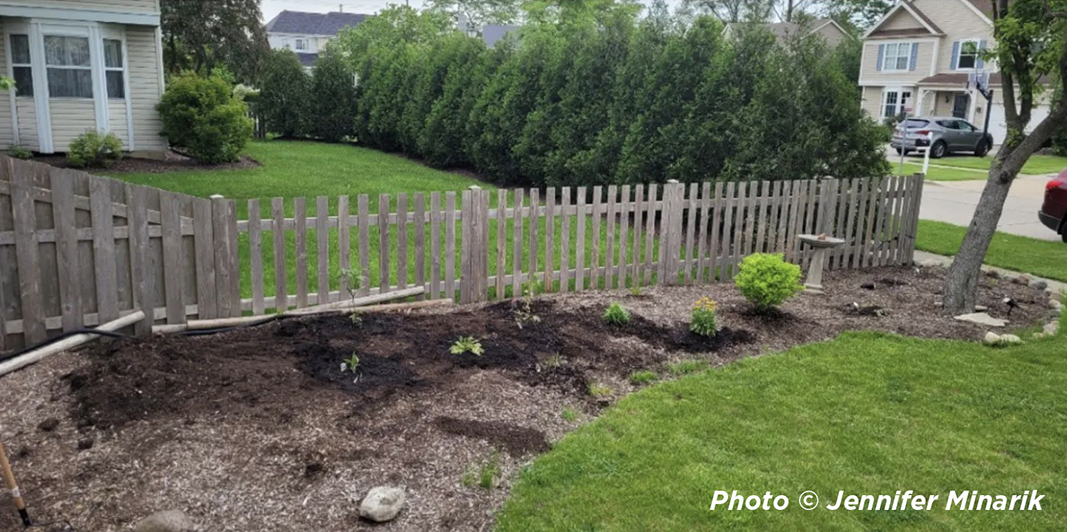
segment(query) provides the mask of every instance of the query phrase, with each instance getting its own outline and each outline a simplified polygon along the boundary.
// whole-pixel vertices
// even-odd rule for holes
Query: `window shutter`
[[[956,40],[953,44],[951,59],[951,70],[957,70],[958,66],[958,59],[960,48],[960,42]]]
[[[984,61],[981,56],[981,52],[985,50],[987,46],[987,41],[983,39],[980,42],[978,47],[979,51],[979,56],[976,61],[976,69],[984,69]]]
[[[882,65],[884,56],[885,46],[884,44],[878,46],[878,50],[876,67],[876,71],[882,71]]]
[[[911,48],[911,53],[909,65],[909,70],[913,72],[916,68],[917,59],[919,44],[917,43],[912,43]]]

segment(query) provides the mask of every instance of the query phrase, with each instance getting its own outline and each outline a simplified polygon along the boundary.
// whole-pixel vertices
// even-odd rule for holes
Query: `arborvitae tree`
[[[270,54],[266,62],[263,74],[263,84],[256,106],[256,110],[266,122],[268,130],[278,133],[285,137],[295,137],[303,134],[310,92],[310,80],[295,53],[289,50],[274,50]]]
[[[439,97],[431,103],[431,109],[420,134],[418,142],[419,152],[431,166],[447,168],[470,164],[465,145],[467,121],[476,100],[494,69],[500,54],[488,51],[481,40],[462,37],[447,38],[446,49],[452,50],[446,57],[444,74]]]
[[[354,134],[353,117],[355,110],[355,88],[353,75],[340,53],[328,46],[326,52],[320,56],[313,73],[311,84],[311,92],[314,96],[310,101],[308,115],[308,132],[317,138],[331,142],[338,142]]]

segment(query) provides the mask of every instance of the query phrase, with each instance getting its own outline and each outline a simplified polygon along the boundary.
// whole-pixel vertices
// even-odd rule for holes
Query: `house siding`
[[[901,9],[883,23],[880,29],[888,30],[919,29],[925,29],[922,23],[905,10]],[[956,0],[938,0],[944,2],[950,2]]]
[[[89,11],[102,11],[126,13],[160,13],[159,0],[34,0],[0,0],[2,4],[11,6],[67,9]]]
[[[155,108],[159,102],[163,88],[160,83],[160,75],[157,44],[154,28],[138,26],[127,26],[127,47],[128,51],[130,96],[132,100],[132,114],[134,133],[134,149],[139,152],[145,151],[158,152],[166,149],[165,139],[159,135],[163,125]]]
[[[880,113],[881,99],[883,90],[882,87],[864,87],[862,94],[862,108],[871,118],[879,119],[881,112]]]
[[[49,100],[54,150],[58,152],[68,152],[70,144],[75,138],[84,133],[96,129],[95,109],[93,100],[53,98]]]
[[[821,36],[828,45],[835,46],[847,37],[833,24],[827,24],[815,32],[815,34]]]
[[[0,149],[5,148],[15,143],[14,136],[14,124],[12,118],[11,93],[4,92],[0,92]],[[6,60],[6,53],[7,40],[4,36],[2,19],[0,19],[0,74],[4,75],[8,75],[8,66]]]
[[[122,141],[124,149],[129,149],[129,132],[127,120],[126,104],[124,100],[108,100],[108,126],[109,132],[114,134]]]
[[[929,76],[933,57],[934,43],[929,41],[918,42],[918,49],[915,69],[901,72],[889,72],[877,70],[877,62],[879,45],[898,42],[916,42],[906,39],[889,41],[870,41],[864,44],[863,62],[860,74],[860,81],[883,83],[887,86],[902,85],[906,86],[915,84],[920,80]]]
[[[938,58],[937,72],[955,72],[951,69],[953,42],[969,39],[985,39],[991,44],[993,40],[992,27],[976,13],[960,1],[932,0],[916,0],[915,5],[945,32]],[[992,70],[992,65],[987,64],[985,69]]]

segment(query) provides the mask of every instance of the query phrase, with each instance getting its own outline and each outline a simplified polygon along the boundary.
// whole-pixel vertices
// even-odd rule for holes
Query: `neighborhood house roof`
[[[490,47],[494,46],[499,41],[508,35],[521,29],[521,27],[516,25],[500,25],[490,24],[483,27],[482,32],[482,37],[486,45]]]
[[[901,0],[876,24],[866,33],[865,38],[887,38],[905,36],[926,35],[930,34],[943,35],[944,33],[932,20],[915,5],[915,0]],[[922,24],[924,28],[890,29],[881,29],[884,24],[896,15],[900,11],[905,11]],[[993,11],[993,0],[939,0],[942,2],[959,1],[977,11],[987,22],[992,23]]]
[[[826,18],[819,18],[803,24],[791,22],[768,23],[764,25],[770,32],[774,34],[779,41],[785,41],[792,36],[799,34],[802,28],[806,30],[805,35],[813,33],[819,30],[829,24],[838,25],[832,19]],[[747,24],[743,22],[727,24],[727,29],[731,31],[739,28]],[[847,33],[842,30],[842,34],[847,35]]]
[[[369,15],[350,13],[333,12],[327,13],[310,13],[284,10],[266,25],[268,33],[279,33],[327,36],[336,36],[343,28],[356,26],[365,20]]]

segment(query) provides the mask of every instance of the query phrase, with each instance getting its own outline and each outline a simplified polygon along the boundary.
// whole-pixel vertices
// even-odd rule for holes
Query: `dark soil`
[[[84,170],[98,174],[147,173],[163,173],[183,171],[206,170],[226,170],[255,168],[260,166],[259,162],[249,156],[242,156],[240,160],[232,163],[214,164],[207,164],[177,152],[173,151],[167,151],[162,159],[153,159],[126,157],[116,162],[106,169],[91,168]],[[66,168],[70,167],[65,155],[36,155],[33,161],[42,163],[61,168]]]
[[[564,408],[577,410],[584,421],[636,387],[627,381],[631,372],[650,369],[666,376],[668,363],[697,358],[719,365],[834,337],[847,330],[871,330],[935,338],[978,340],[988,329],[946,317],[937,305],[945,272],[937,269],[884,268],[827,272],[825,296],[800,295],[774,314],[756,314],[731,285],[654,287],[636,297],[624,292],[585,292],[535,298],[530,309],[538,321],[516,322],[515,302],[404,314],[366,313],[358,327],[344,316],[305,317],[203,337],[157,336],[138,340],[103,342],[82,353],[60,355],[0,380],[0,423],[24,491],[41,521],[71,520],[79,530],[118,531],[156,510],[179,509],[189,512],[206,531],[304,530],[491,531],[492,515],[506,497],[508,484],[520,467],[578,424],[561,418]],[[1005,296],[1020,303],[1010,316],[1012,327],[1042,324],[1047,314],[1047,295],[1005,280],[983,277],[979,300],[995,317],[1008,317]],[[403,486],[409,495],[408,507],[397,521],[377,528],[356,519],[358,501],[369,488],[384,484]],[[687,322],[692,303],[704,295],[718,301],[721,332],[711,340],[689,333]],[[462,475],[500,452],[504,481],[491,491],[461,486]],[[600,319],[605,307],[616,300],[633,312],[633,322],[624,328],[605,325]],[[484,355],[450,355],[449,348],[461,335],[479,339]],[[354,352],[361,360],[355,372],[340,367]],[[593,383],[610,390],[607,396],[591,397]],[[0,529],[17,525],[0,511]]]

